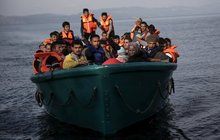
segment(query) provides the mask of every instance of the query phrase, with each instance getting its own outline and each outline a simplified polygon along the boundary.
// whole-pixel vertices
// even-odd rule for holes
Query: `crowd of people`
[[[170,38],[164,38],[160,37],[160,32],[153,24],[149,25],[144,21],[140,18],[136,19],[134,26],[130,32],[124,33],[121,37],[115,34],[113,19],[108,13],[104,12],[100,15],[100,20],[97,20],[94,16],[94,14],[90,13],[89,9],[85,8],[81,17],[81,38],[75,36],[73,31],[71,30],[70,23],[66,21],[62,23],[63,28],[61,32],[56,31],[50,32],[50,38],[44,40],[39,46],[39,48],[34,55],[33,68],[35,74],[50,71],[57,69],[67,69],[90,64],[105,65],[125,63],[134,62],[142,62],[146,61],[155,62],[166,62],[177,63],[177,59],[179,56],[178,52],[175,50],[176,46],[172,44]],[[102,32],[100,37],[96,32],[97,28],[100,28]]]

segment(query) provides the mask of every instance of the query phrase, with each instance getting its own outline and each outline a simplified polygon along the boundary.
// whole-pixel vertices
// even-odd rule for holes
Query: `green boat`
[[[37,86],[36,98],[40,106],[44,106],[48,113],[55,118],[63,122],[73,124],[80,127],[87,128],[100,132],[104,135],[109,135],[114,134],[120,130],[137,122],[146,119],[159,111],[165,107],[168,101],[168,97],[171,92],[173,85],[171,81],[173,72],[177,68],[177,64],[161,62],[137,62],[133,63],[129,63],[101,66],[103,65],[91,65],[65,70],[57,70],[32,76],[31,79]]]

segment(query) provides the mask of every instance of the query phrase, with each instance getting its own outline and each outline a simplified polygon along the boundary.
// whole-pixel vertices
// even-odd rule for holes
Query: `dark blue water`
[[[43,108],[39,108],[34,98],[34,94],[36,87],[29,79],[32,73],[31,64],[33,58],[33,54],[39,44],[47,35],[51,31],[60,29],[60,23],[53,24],[0,26],[0,139],[117,139],[182,139],[220,139],[220,46],[220,15],[209,15],[211,16],[177,17],[148,19],[147,23],[154,23],[162,32],[161,36],[166,37],[170,37],[177,46],[181,56],[178,62],[178,69],[174,72],[174,76],[176,89],[176,93],[171,95],[167,108],[148,120],[144,121],[124,130],[113,136],[105,138],[96,133],[59,122],[48,115]],[[133,21],[124,21],[115,21],[117,33],[121,34],[130,30]],[[71,23],[77,35],[79,32],[79,23]]]

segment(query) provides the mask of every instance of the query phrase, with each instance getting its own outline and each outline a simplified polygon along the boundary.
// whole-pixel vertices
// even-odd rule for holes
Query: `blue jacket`
[[[87,59],[89,62],[89,63],[102,64],[106,59],[104,50],[100,45],[97,49],[90,45],[88,47],[87,45],[87,50],[85,51],[85,55]]]

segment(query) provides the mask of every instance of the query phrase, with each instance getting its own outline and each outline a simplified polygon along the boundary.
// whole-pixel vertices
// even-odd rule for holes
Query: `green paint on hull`
[[[42,93],[43,99],[43,103],[48,113],[54,117],[64,122],[70,123],[78,126],[91,129],[103,133],[104,135],[113,134],[123,128],[142,120],[146,119],[160,110],[165,106],[168,100],[168,94],[167,90],[168,84],[173,72],[177,67],[177,65],[172,63],[152,62],[139,62],[135,63],[132,63],[102,66],[93,65],[66,70],[62,70],[40,74],[31,77],[31,80],[35,83]]]

